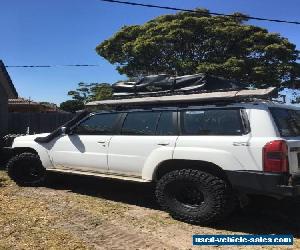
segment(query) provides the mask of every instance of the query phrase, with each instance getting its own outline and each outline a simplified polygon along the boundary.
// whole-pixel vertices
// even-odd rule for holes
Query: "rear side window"
[[[177,128],[174,124],[173,119],[173,111],[162,111],[142,112],[134,112],[128,113],[126,117],[122,127],[121,134],[126,135],[177,135]]]
[[[243,134],[244,130],[239,109],[208,109],[204,110],[189,110],[183,111],[182,120],[182,134],[185,135],[239,135]]]
[[[158,122],[156,133],[156,135],[176,135],[177,133],[177,128],[178,127],[174,126],[173,117],[173,113],[175,112],[169,111],[163,111],[160,116],[160,118]]]
[[[128,113],[123,124],[121,134],[126,135],[155,135],[157,124],[160,117],[161,112],[157,111],[159,112],[136,112]]]
[[[284,137],[293,137],[300,136],[300,110],[296,110],[281,108],[270,108],[271,113],[274,119],[281,136]]]
[[[111,113],[109,114],[98,114],[91,116],[79,124],[73,131],[73,133],[83,135],[102,135],[113,134],[113,129],[119,117],[119,114],[115,113]]]

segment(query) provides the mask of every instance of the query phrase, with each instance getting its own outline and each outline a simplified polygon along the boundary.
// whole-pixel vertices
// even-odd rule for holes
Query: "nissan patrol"
[[[229,101],[202,103],[187,95],[171,103],[170,95],[164,104],[163,97],[143,100],[149,105],[140,107],[118,108],[81,115],[62,127],[50,134],[21,136],[15,139],[12,148],[16,154],[7,165],[8,175],[19,185],[40,185],[45,178],[47,171],[54,171],[114,178],[132,181],[157,183],[155,194],[159,204],[175,218],[191,223],[213,223],[225,217],[232,211],[235,201],[245,196],[258,195],[271,196],[280,199],[288,196],[291,197],[300,195],[300,109],[292,106],[277,104],[266,100],[238,101]]]

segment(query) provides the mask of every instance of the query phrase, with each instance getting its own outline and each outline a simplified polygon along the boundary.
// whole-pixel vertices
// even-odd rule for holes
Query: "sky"
[[[163,10],[106,3],[97,0],[0,0],[0,58],[7,65],[53,65],[76,64],[96,64],[100,67],[81,67],[25,68],[7,68],[20,97],[29,98],[36,101],[44,101],[53,102],[58,104],[71,98],[67,95],[68,90],[76,89],[78,82],[104,82],[113,83],[126,77],[118,74],[114,66],[109,63],[95,52],[95,47],[104,40],[109,38],[124,25],[142,24],[160,15],[174,13],[174,11]],[[182,8],[206,8],[213,12],[220,12],[229,14],[235,12],[241,12],[253,16],[268,18],[283,19],[294,21],[300,21],[300,0],[294,0],[180,0],[131,0],[135,2],[172,6]],[[252,21],[249,23],[266,28],[272,32],[276,32],[287,38],[300,49],[300,25],[274,23],[266,22]]]

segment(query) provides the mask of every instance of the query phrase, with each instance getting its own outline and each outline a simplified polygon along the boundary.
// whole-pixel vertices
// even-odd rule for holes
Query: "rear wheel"
[[[42,164],[38,155],[31,153],[22,153],[22,154],[15,156],[8,162],[7,167],[7,171],[10,178],[15,181],[18,185],[23,186],[37,186],[42,184],[45,178],[46,174],[46,170],[42,165]]]
[[[156,196],[159,204],[175,218],[189,223],[202,224],[207,224],[215,222],[224,218],[228,213],[228,209],[230,201],[229,197],[231,193],[230,188],[226,181],[216,176],[199,170],[186,169],[172,171],[166,174],[158,181],[156,189]]]

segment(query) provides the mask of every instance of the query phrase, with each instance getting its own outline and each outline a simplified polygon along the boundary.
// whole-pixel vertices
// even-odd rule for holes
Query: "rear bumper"
[[[234,189],[240,192],[248,194],[256,194],[263,195],[272,196],[280,198],[287,197],[293,197],[300,196],[300,185],[299,180],[293,181],[294,184],[289,185],[289,176],[285,174],[269,173],[260,172],[252,171],[226,171],[227,176],[230,182]]]

